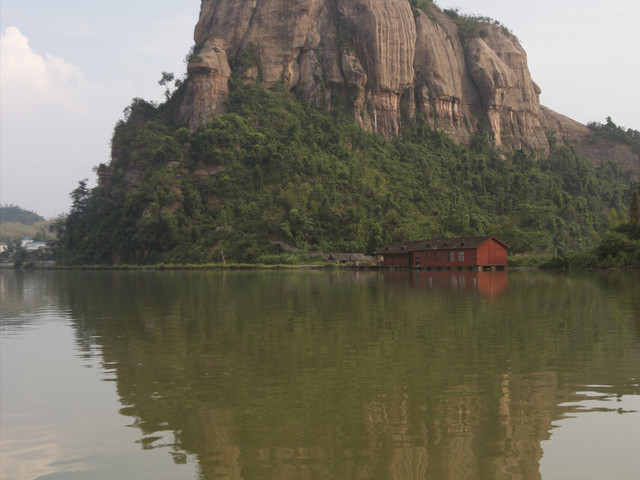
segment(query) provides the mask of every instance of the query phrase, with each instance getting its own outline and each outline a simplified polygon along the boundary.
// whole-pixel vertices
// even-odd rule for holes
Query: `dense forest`
[[[305,261],[307,254],[284,252],[274,242],[285,242],[303,251],[372,252],[389,241],[439,236],[496,235],[509,245],[512,253],[547,252],[564,255],[597,246],[610,230],[628,223],[630,200],[638,182],[604,161],[598,168],[571,147],[554,141],[554,133],[549,131],[550,153],[519,150],[505,153],[494,148],[487,124],[481,122],[470,147],[460,145],[436,128],[430,128],[420,117],[405,120],[402,134],[392,142],[362,130],[338,108],[318,110],[278,84],[269,90],[254,84],[244,85],[237,79],[231,80],[226,112],[193,132],[173,122],[173,113],[185,88],[181,86],[160,106],[135,98],[114,130],[111,164],[98,166],[99,186],[89,190],[85,180],[72,193],[72,208],[68,216],[54,224],[59,237],[58,254],[66,264],[243,263],[287,263]]]

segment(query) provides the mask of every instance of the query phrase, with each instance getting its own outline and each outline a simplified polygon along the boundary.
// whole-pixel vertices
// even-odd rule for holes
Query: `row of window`
[[[447,261],[447,253],[448,255],[448,261],[452,262],[456,261],[456,256],[458,262],[465,262],[465,252],[463,251],[453,252],[455,251],[443,252],[436,251],[434,252],[425,252],[423,255],[423,259],[425,262],[436,261]],[[421,258],[421,254],[415,254],[415,260],[416,264],[420,264]]]

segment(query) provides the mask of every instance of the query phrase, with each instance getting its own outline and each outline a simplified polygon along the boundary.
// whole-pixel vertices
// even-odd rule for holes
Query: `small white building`
[[[44,249],[48,248],[45,242],[38,242],[34,241],[28,237],[26,237],[22,239],[21,243],[21,247],[28,251],[32,252],[35,251]]]
[[[8,249],[8,245],[5,243],[0,243],[0,254],[6,252]]]

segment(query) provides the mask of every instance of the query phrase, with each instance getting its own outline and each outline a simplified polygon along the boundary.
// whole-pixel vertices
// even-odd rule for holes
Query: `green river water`
[[[0,276],[0,477],[4,480],[120,479],[339,480],[346,479],[640,479],[640,272],[510,272],[300,270],[252,271],[1,271]]]

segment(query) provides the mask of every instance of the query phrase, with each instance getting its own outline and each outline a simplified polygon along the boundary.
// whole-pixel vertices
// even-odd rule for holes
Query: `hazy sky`
[[[93,167],[109,161],[109,145],[113,127],[134,97],[161,101],[163,89],[157,84],[163,70],[181,74],[186,70],[183,60],[193,43],[193,31],[199,14],[200,0],[112,0],[108,2],[90,2],[83,0],[0,0],[0,203],[18,205],[49,218],[68,211],[70,193],[84,177],[95,183]],[[640,2],[636,0],[540,0],[536,2],[519,2],[512,0],[436,0],[441,8],[458,7],[461,12],[489,16],[501,22],[516,35],[527,52],[532,78],[542,88],[541,103],[582,123],[593,121],[604,122],[608,115],[619,125],[640,131]]]

